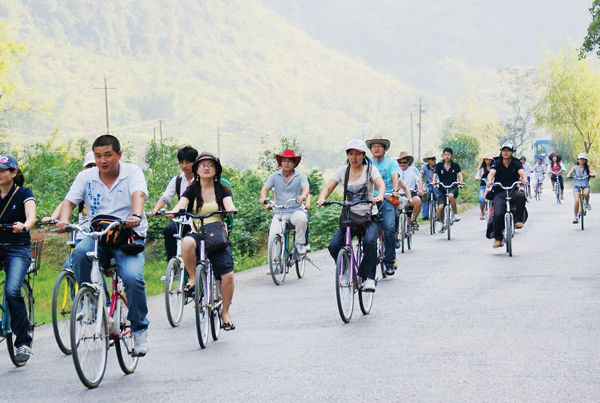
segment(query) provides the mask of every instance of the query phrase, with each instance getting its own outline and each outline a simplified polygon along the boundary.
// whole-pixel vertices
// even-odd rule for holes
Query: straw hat
[[[406,159],[408,160],[408,164],[410,167],[414,161],[414,157],[410,155],[405,151],[402,151],[399,155],[398,159],[397,160],[398,164],[402,159]]]
[[[435,159],[437,158],[435,154],[434,153],[430,151],[430,152],[425,153],[425,155],[422,160],[424,161],[422,162],[427,162],[428,159]]]
[[[372,139],[370,139],[365,142],[368,148],[370,149],[373,144],[382,144],[386,152],[389,149],[390,145],[390,141],[386,139],[382,138],[382,136],[381,135],[377,135]]]

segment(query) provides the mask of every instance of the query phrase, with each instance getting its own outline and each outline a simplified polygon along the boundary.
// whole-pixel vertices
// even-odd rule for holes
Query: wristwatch
[[[131,216],[139,218],[140,220],[142,219],[142,215],[138,213],[135,213],[131,214]]]

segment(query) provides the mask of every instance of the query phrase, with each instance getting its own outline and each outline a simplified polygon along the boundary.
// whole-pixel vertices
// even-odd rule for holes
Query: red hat
[[[301,159],[301,155],[295,155],[295,151],[288,149],[286,149],[283,153],[274,155],[279,166],[281,166],[282,160],[284,158],[290,159],[294,159],[295,160],[295,164],[296,166],[300,163]]]

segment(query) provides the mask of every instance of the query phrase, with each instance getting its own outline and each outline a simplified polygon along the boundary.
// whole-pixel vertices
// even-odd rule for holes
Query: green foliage
[[[474,137],[462,134],[453,134],[447,133],[442,136],[440,150],[443,150],[444,147],[451,147],[453,150],[453,160],[461,165],[461,169],[464,171],[472,171],[477,164],[477,158],[480,152],[479,141]],[[462,174],[466,177],[466,172]]]
[[[284,150],[289,149],[294,150],[296,155],[301,155],[301,149],[296,139],[280,135],[279,140],[280,148],[268,148],[269,136],[263,136],[261,139],[261,146],[264,151],[259,156],[258,167],[268,173],[271,173],[279,169],[275,156],[283,152]]]
[[[307,179],[309,183],[310,191],[310,195],[314,197],[318,197],[322,188],[323,188],[324,182],[323,176],[321,172],[315,169],[314,169],[307,175]]]
[[[600,0],[593,0],[592,6],[589,9],[592,19],[588,27],[587,34],[584,39],[582,46],[579,53],[579,58],[585,58],[586,54],[591,52],[597,49],[596,54],[600,59]]]

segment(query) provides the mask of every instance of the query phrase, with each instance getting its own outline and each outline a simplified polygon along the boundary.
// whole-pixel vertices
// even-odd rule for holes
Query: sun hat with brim
[[[215,163],[216,171],[216,175],[220,177],[222,172],[222,166],[219,159],[213,154],[207,151],[203,151],[203,152],[199,154],[194,163],[192,167],[192,171],[193,171],[195,176],[197,176],[197,168],[200,162],[206,160],[210,160],[214,162]]]
[[[4,154],[5,155],[0,155],[0,169],[7,170],[17,170],[18,168],[18,163],[17,159],[13,156],[12,155]]]
[[[83,165],[82,165],[84,168],[91,164],[95,164],[95,160],[94,153],[90,151],[91,152],[86,153],[85,156],[83,163]]]
[[[351,150],[355,150],[359,152],[365,153],[369,149],[368,148],[363,140],[358,139],[354,139],[347,142],[345,147],[345,151],[348,152]]]
[[[412,165],[412,164],[414,161],[414,157],[408,154],[407,152],[403,151],[399,154],[397,161],[399,164],[401,159],[407,159],[408,161],[408,165]]]
[[[485,154],[482,157],[483,160],[487,159],[492,160],[494,160],[496,158],[493,154],[489,153]]]
[[[301,155],[296,155],[294,151],[290,149],[286,149],[283,153],[274,155],[279,166],[281,166],[283,157],[284,158],[291,159],[295,161],[295,165],[298,166],[301,160]]]
[[[426,162],[430,159],[437,159],[436,155],[432,152],[427,152],[429,153],[426,153],[422,160],[424,161],[422,162]]]
[[[366,144],[369,149],[370,149],[373,144],[381,144],[384,148],[386,152],[389,149],[390,145],[390,141],[386,139],[382,138],[382,136],[378,135],[372,139],[366,140]]]
[[[586,153],[579,153],[577,157],[577,159],[583,159],[587,160],[588,158]]]

